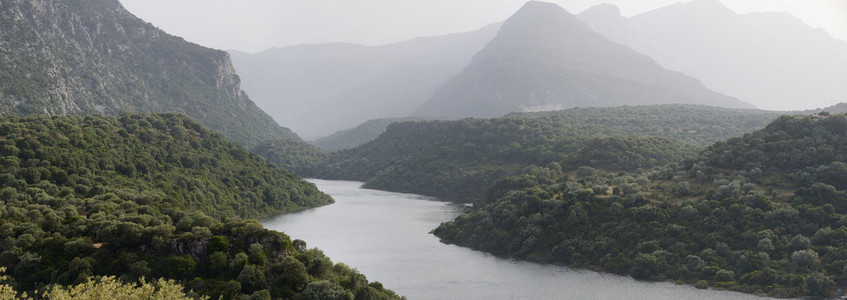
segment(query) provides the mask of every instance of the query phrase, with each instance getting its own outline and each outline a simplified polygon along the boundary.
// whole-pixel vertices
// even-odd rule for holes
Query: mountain
[[[847,249],[847,159],[847,116],[822,113],[811,115],[784,115],[760,130],[713,144],[691,159],[646,171],[618,175],[587,172],[557,176],[553,173],[525,172],[517,176],[499,179],[489,187],[485,198],[453,221],[444,223],[433,232],[444,241],[499,255],[628,275],[638,279],[684,283],[704,289],[709,287],[784,298],[837,297],[843,274]]]
[[[137,18],[123,8],[117,0],[69,1],[47,0],[23,1],[24,0],[3,1],[0,7],[0,63],[5,67],[0,74],[0,115],[48,114],[52,115],[75,114],[87,115],[98,113],[116,115],[125,112],[169,112],[184,113],[209,127],[246,146],[251,146],[270,138],[299,139],[295,134],[277,124],[254,104],[240,88],[240,80],[226,52],[205,48],[168,34]]]
[[[496,34],[499,24],[492,24],[476,31],[432,37],[424,37],[398,43],[380,46],[368,46],[338,43],[304,45],[271,49],[255,54],[231,51],[235,65],[244,80],[244,88],[263,109],[267,111],[281,124],[285,124],[304,137],[313,138],[329,135],[339,130],[351,128],[371,119],[399,117],[405,117],[430,97],[433,91],[443,84],[468,64],[472,56]]]
[[[651,59],[625,46],[612,42],[597,34],[571,14],[555,4],[539,2],[529,2],[503,24],[497,35],[485,48],[475,55],[470,65],[433,94],[432,98],[415,111],[416,115],[464,117],[492,117],[518,111],[541,111],[583,106],[610,106],[672,103],[701,104],[734,108],[752,108],[750,105],[707,89],[696,79],[664,69]]]
[[[847,77],[847,42],[835,39],[822,30],[812,28],[788,13],[767,12],[738,15],[717,0],[696,0],[685,3],[675,4],[631,17],[622,17],[616,7],[606,4],[593,7],[578,15],[579,19],[610,40],[626,45],[653,58],[664,67],[696,77],[711,89],[740,99],[762,108],[782,110],[793,110],[827,106],[847,100],[847,88],[842,79]],[[800,103],[796,99],[808,99]]]

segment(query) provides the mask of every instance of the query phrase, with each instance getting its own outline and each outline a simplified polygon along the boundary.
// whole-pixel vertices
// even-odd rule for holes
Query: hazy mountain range
[[[516,111],[544,111],[579,106],[608,106],[671,103],[702,104],[735,108],[749,108],[753,105],[797,110],[801,101],[824,107],[847,99],[847,86],[840,82],[847,76],[847,43],[837,40],[785,13],[761,13],[738,15],[714,0],[698,0],[672,5],[630,18],[623,17],[613,5],[598,5],[575,17],[555,4],[530,2],[501,26],[497,24],[472,32],[423,38],[378,47],[333,43],[277,48],[254,54],[231,52],[248,93],[279,122],[310,138],[328,135],[372,119],[423,116],[451,118],[497,116]]]
[[[748,103],[706,89],[701,82],[691,77],[665,69],[648,57],[638,53],[627,47],[610,41],[593,31],[574,16],[556,4],[530,1],[505,22],[498,34],[473,60],[462,72],[434,93],[433,97],[416,111],[417,115],[464,117],[494,117],[517,111],[540,111],[582,106],[608,106],[674,103],[703,104],[733,108],[753,108]]]
[[[822,107],[847,100],[847,42],[835,39],[822,30],[812,28],[790,14],[770,12],[739,15],[716,0],[695,0],[685,3],[676,4],[628,18],[622,17],[617,7],[607,4],[596,6],[578,15],[579,19],[610,40],[626,45],[651,57],[666,68],[682,72],[700,79],[710,89],[733,96],[760,107],[783,110],[809,109],[811,105]]]
[[[338,43],[304,45],[270,49],[257,54],[253,54],[231,51],[238,72],[244,80],[244,88],[258,104],[279,122],[307,138],[325,136],[342,129],[351,128],[370,119],[406,116],[429,98],[434,90],[443,84],[467,65],[473,55],[482,48],[497,32],[500,24],[493,24],[475,31],[434,37],[425,37],[383,46],[368,46]]]
[[[182,38],[170,35],[137,18],[127,11],[115,0],[75,1],[3,1],[0,10],[0,62],[3,66],[0,76],[0,115],[17,114],[119,114],[123,112],[175,112],[184,113],[233,140],[248,146],[273,138],[300,139],[289,130],[281,127],[254,104],[240,88],[240,82],[227,53],[186,42]]]

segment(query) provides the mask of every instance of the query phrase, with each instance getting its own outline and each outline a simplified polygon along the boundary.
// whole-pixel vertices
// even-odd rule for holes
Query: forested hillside
[[[0,115],[47,114],[51,115],[72,114],[80,115],[99,114],[117,115],[123,112],[151,113],[156,112],[185,113],[205,126],[222,133],[229,139],[250,147],[270,138],[299,139],[293,132],[276,124],[273,119],[257,107],[240,88],[240,81],[226,52],[211,49],[187,42],[181,38],[170,35],[134,16],[123,8],[118,0],[11,0],[0,3],[0,62],[4,67],[0,75]]]
[[[579,150],[602,143],[615,144],[619,150],[629,152],[628,157],[596,157],[594,164],[623,166],[627,169],[644,168],[680,160],[687,153],[694,153],[693,148],[665,138],[657,137],[618,136],[602,137],[593,133],[593,128],[579,124],[555,123],[532,119],[505,117],[496,119],[469,119],[458,121],[433,121],[398,123],[390,125],[386,133],[376,140],[356,148],[335,153],[325,168],[320,170],[317,176],[321,177],[367,181],[366,187],[431,195],[447,200],[470,202],[476,200],[484,189],[495,179],[520,172],[524,168],[532,165],[546,167],[536,171],[558,173],[573,169],[578,166],[558,164],[572,154],[583,155]]]
[[[702,105],[665,104],[661,105],[623,106],[607,108],[581,107],[556,111],[531,113],[516,113],[511,116],[541,119],[548,119],[554,122],[578,122],[590,126],[594,126],[602,134],[625,134],[667,137],[689,145],[700,146],[707,146],[715,142],[729,138],[739,136],[763,128],[779,116],[781,112],[745,109],[728,109]]]
[[[4,267],[18,291],[32,291],[53,284],[65,285],[83,282],[92,275],[118,275],[122,281],[133,282],[143,277],[149,280],[162,277],[176,280],[187,289],[199,294],[228,299],[251,295],[309,299],[317,295],[337,294],[375,299],[397,297],[377,283],[369,284],[363,275],[341,264],[334,264],[317,249],[307,249],[304,241],[292,240],[285,234],[266,230],[255,220],[241,220],[328,204],[333,200],[309,184],[283,170],[267,165],[263,159],[181,115],[168,114],[150,115],[123,114],[119,117],[93,116],[37,116],[0,118],[0,251],[0,267]]]
[[[610,175],[583,170],[571,176],[530,173],[500,179],[488,189],[485,198],[453,222],[444,223],[434,231],[443,241],[508,256],[630,275],[638,279],[673,280],[703,288],[712,287],[780,297],[833,296],[837,288],[843,287],[847,264],[847,191],[847,155],[847,116],[822,113],[809,116],[782,116],[762,130],[713,144],[695,158],[645,171]]]
[[[366,181],[366,187],[395,191],[410,192],[439,197],[445,200],[472,202],[479,199],[487,187],[497,178],[528,172],[571,172],[582,165],[612,171],[647,168],[681,160],[684,155],[695,153],[694,147],[686,145],[702,145],[762,128],[775,117],[776,113],[750,110],[734,110],[692,105],[658,105],[609,108],[578,108],[554,112],[514,114],[505,117],[490,119],[468,119],[456,121],[433,121],[394,123],[377,139],[356,148],[335,152],[317,173],[300,174],[324,178]],[[610,151],[602,153],[590,150],[598,147]]]

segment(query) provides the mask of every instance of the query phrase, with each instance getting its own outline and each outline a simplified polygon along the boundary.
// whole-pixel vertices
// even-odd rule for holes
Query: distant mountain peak
[[[697,10],[702,11],[721,13],[728,14],[733,14],[733,15],[737,14],[728,7],[718,0],[693,0],[685,4],[690,7]]]
[[[532,21],[537,23],[544,22],[548,22],[552,19],[557,19],[561,22],[562,21],[567,20],[579,23],[575,16],[560,6],[554,3],[535,1],[530,1],[523,6],[504,23],[505,26],[510,23],[522,23]]]
[[[492,42],[496,44],[504,44],[516,46],[530,46],[534,47],[568,49],[564,45],[568,44],[571,38],[579,36],[583,37],[592,31],[589,27],[580,21],[572,14],[558,5],[553,3],[534,1],[530,1],[504,22],[496,37]],[[580,45],[568,45],[576,48]]]
[[[528,111],[558,109],[579,106],[609,106],[669,103],[691,103],[733,107],[751,107],[750,105],[707,89],[696,79],[664,69],[648,57],[622,45],[610,41],[597,33],[570,13],[556,4],[541,2],[529,2],[504,23],[496,37],[481,51],[475,55],[473,61],[459,74],[433,94],[432,98],[416,111],[416,115],[468,117],[490,117],[516,111]]]
[[[581,14],[585,15],[589,15],[601,17],[609,17],[618,18],[622,17],[620,9],[616,6],[612,4],[606,3],[602,3],[593,6],[581,13]]]
[[[718,0],[694,0],[669,6],[666,8],[678,8],[694,14],[710,17],[717,16],[737,16],[735,12]]]

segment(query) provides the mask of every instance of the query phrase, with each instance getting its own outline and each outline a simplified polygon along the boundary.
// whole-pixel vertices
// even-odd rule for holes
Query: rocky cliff
[[[168,34],[132,15],[116,0],[12,0],[0,2],[0,66],[0,115],[19,114],[119,114],[123,112],[171,112],[184,113],[206,126],[223,133],[230,139],[250,147],[266,139],[277,138],[299,139],[293,132],[278,125],[254,104],[240,88],[240,81],[226,52],[203,47]]]

